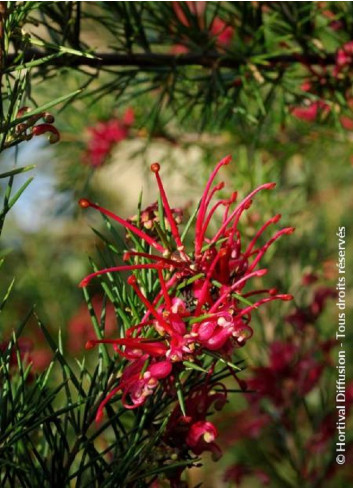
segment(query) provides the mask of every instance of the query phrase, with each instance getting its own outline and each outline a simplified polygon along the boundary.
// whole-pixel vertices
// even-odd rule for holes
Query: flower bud
[[[172,370],[172,366],[171,362],[167,361],[160,361],[162,362],[157,362],[151,365],[148,370],[152,377],[157,379],[161,379],[166,377],[170,374]]]
[[[150,168],[152,169],[150,170],[154,173],[158,173],[160,171],[160,167],[159,163],[153,163]]]

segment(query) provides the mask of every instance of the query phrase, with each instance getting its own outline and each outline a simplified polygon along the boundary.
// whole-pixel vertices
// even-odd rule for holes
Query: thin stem
[[[248,63],[249,59],[245,57],[237,58],[217,52],[210,52],[199,54],[190,53],[179,55],[171,54],[149,53],[128,54],[110,53],[96,53],[95,58],[90,58],[83,56],[63,56],[59,58],[47,59],[46,66],[68,66],[72,67],[85,66],[100,68],[115,66],[135,66],[142,69],[159,68],[172,68],[178,66],[224,67],[236,69]],[[266,60],[266,64],[261,65],[261,69],[273,69],[273,65],[277,65],[297,63],[301,64],[306,63],[312,65],[331,65],[335,64],[335,53],[328,53],[323,57],[316,54],[298,55],[300,54],[289,54],[273,56],[269,56]],[[29,49],[23,55],[23,63],[38,60],[52,53],[48,51],[43,51],[36,49]],[[9,67],[16,59],[17,54],[9,54],[7,59]]]

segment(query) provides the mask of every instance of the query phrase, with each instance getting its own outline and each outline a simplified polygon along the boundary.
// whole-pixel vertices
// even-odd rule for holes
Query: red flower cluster
[[[258,268],[259,262],[270,246],[283,235],[292,233],[294,228],[286,227],[276,232],[265,244],[259,245],[260,239],[269,226],[278,222],[281,215],[276,215],[263,224],[249,243],[244,247],[238,225],[243,213],[251,206],[253,197],[262,190],[273,189],[274,183],[263,184],[239,202],[235,192],[227,199],[221,199],[212,205],[214,195],[224,187],[224,183],[213,184],[221,167],[229,164],[231,157],[227,156],[217,164],[208,181],[200,202],[196,218],[193,250],[187,252],[175,215],[170,206],[160,176],[160,166],[155,162],[150,168],[155,175],[170,233],[164,232],[164,239],[160,241],[132,223],[85,199],[79,201],[82,208],[90,207],[115,220],[151,248],[155,252],[127,251],[123,258],[128,264],[101,270],[86,277],[80,285],[85,288],[93,278],[109,272],[138,271],[142,269],[152,269],[161,287],[152,299],[148,298],[139,285],[138,274],[129,276],[128,283],[146,309],[140,323],[132,326],[125,332],[125,337],[113,340],[92,340],[86,345],[88,349],[99,343],[111,343],[117,352],[128,361],[119,383],[102,402],[97,413],[98,420],[102,417],[104,405],[121,390],[123,404],[128,410],[140,406],[161,386],[168,390],[175,374],[184,368],[183,362],[199,363],[208,352],[228,358],[234,349],[243,346],[253,333],[250,323],[252,311],[261,305],[276,300],[291,300],[293,296],[277,293],[276,289],[243,290],[253,278],[262,277],[268,270]],[[193,413],[193,404],[201,405],[201,400],[207,406],[217,398],[204,392],[191,394],[186,403],[186,417],[182,420],[185,430],[185,442],[196,453],[201,453],[206,443],[212,443],[217,434],[216,428],[205,420],[207,408],[203,409],[201,415]],[[222,219],[219,229],[212,237],[208,237],[209,224],[218,210],[222,210]],[[258,301],[250,302],[253,297],[259,295]]]
[[[192,390],[189,394],[185,402],[185,410],[187,415],[183,414],[179,405],[177,405],[172,413],[167,426],[165,437],[164,437],[169,446],[179,449],[183,449],[186,444],[197,456],[205,451],[210,451],[214,460],[218,460],[221,455],[221,449],[214,441],[218,435],[218,431],[214,424],[206,420],[212,407],[219,412],[227,402],[227,391],[224,385],[220,383],[211,385],[207,381],[197,389]]]
[[[83,161],[87,164],[94,168],[101,167],[111,152],[114,145],[127,138],[130,128],[134,121],[134,113],[132,108],[128,108],[121,119],[116,118],[103,122],[99,122],[93,127],[88,128],[89,136],[89,140],[87,149],[84,154]]]
[[[47,133],[49,134],[48,141],[49,139],[50,144],[54,144],[60,140],[60,136],[59,132],[53,124],[55,121],[53,115],[48,112],[42,112],[28,117],[25,121],[21,122],[15,126],[15,138],[23,141],[27,141],[31,140],[34,136],[38,136]],[[23,106],[18,112],[16,117],[19,119],[23,117],[28,113],[29,113],[33,110],[27,106]],[[43,119],[44,123],[36,124],[40,119]]]

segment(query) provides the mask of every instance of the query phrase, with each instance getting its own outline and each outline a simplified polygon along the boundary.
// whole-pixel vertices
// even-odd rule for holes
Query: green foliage
[[[31,70],[31,79],[50,80],[54,75],[78,72],[80,86],[86,90],[79,96],[94,103],[109,95],[120,105],[158,91],[158,96],[151,99],[147,119],[152,128],[162,127],[176,115],[183,124],[185,120],[198,121],[199,127],[217,129],[237,123],[252,131],[269,117],[275,101],[283,105],[280,123],[287,118],[289,108],[307,98],[327,97],[336,111],[347,108],[345,91],[350,87],[348,78],[331,79],[320,87],[317,96],[300,90],[301,81],[311,77],[313,72],[335,64],[335,51],[349,39],[352,14],[350,2],[326,2],[325,6],[315,2],[296,2],[290,5],[286,2],[211,2],[204,8],[201,3],[197,7],[185,2],[36,2],[9,2],[6,45],[13,43],[16,52],[5,57],[5,72],[14,76],[18,70]],[[95,40],[89,36],[93,31],[110,45],[109,52],[101,42],[97,53]],[[340,23],[339,31],[331,28],[332,22]],[[25,26],[21,33],[18,26]]]
[[[161,441],[168,417],[156,422],[156,411],[146,406],[132,413],[115,404],[108,407],[106,419],[98,426],[94,420],[97,408],[103,397],[116,381],[117,358],[105,358],[100,354],[95,368],[87,368],[83,360],[74,367],[69,365],[63,352],[43,324],[39,323],[53,352],[53,360],[46,372],[33,376],[28,356],[24,356],[19,343],[21,331],[25,325],[26,319],[6,347],[1,348],[0,393],[1,413],[0,458],[1,464],[0,477],[2,487],[113,487],[139,487],[150,482],[157,474],[166,473],[190,464],[189,460],[175,463],[162,451],[156,458],[156,452],[151,459],[151,447],[155,449]]]
[[[165,159],[195,192],[218,156],[233,152],[237,167],[225,173],[231,187],[244,193],[265,181],[277,181],[279,191],[253,208],[265,219],[281,211],[283,223],[298,228],[289,242],[281,243],[266,258],[272,264],[267,281],[295,295],[297,306],[308,305],[310,297],[301,282],[304,272],[316,272],[330,286],[335,284],[325,269],[335,258],[337,225],[350,225],[352,172],[349,160],[352,149],[351,135],[342,128],[342,115],[351,118],[352,66],[334,76],[338,50],[353,37],[353,7],[351,2],[207,2],[207,9],[192,7],[186,2],[2,2],[0,64],[1,75],[0,132],[1,163],[7,166],[0,171],[0,213],[2,296],[0,304],[1,333],[0,356],[0,487],[144,487],[156,481],[167,486],[179,470],[200,463],[187,451],[177,452],[166,440],[166,427],[173,407],[179,403],[183,412],[188,392],[205,381],[209,365],[217,359],[214,380],[222,380],[246,366],[241,353],[228,362],[210,351],[200,363],[183,362],[184,372],[176,381],[176,396],[170,398],[160,390],[141,407],[130,411],[123,408],[119,392],[107,406],[101,425],[94,421],[100,401],[116,386],[127,362],[105,344],[77,359],[67,346],[71,332],[69,320],[79,303],[78,280],[89,270],[120,263],[125,244],[120,230],[107,220],[94,222],[91,236],[83,230],[74,201],[83,195],[102,202],[113,199],[105,189],[96,185],[98,170],[80,164],[89,139],[85,130],[99,121],[119,117],[128,103],[137,115],[130,142],[139,142],[120,158],[147,161],[146,150],[154,144],[165,147]],[[56,185],[65,201],[52,213],[50,224],[65,215],[72,227],[54,232],[50,226],[38,233],[18,232],[14,239],[3,232],[36,174],[44,172],[33,156],[19,165],[19,153],[31,147],[21,126],[38,120],[48,109],[55,113],[63,144],[49,152],[48,167],[55,168]],[[205,480],[218,487],[224,468],[237,461],[266,468],[274,484],[287,486],[308,483],[291,459],[293,445],[284,426],[275,420],[258,444],[247,440],[227,451],[218,469],[204,472]],[[92,334],[100,339],[107,335],[108,303],[112,303],[118,323],[114,338],[139,321],[145,311],[120,274],[108,274],[82,293],[93,325]],[[254,320],[256,335],[246,354],[247,363],[262,364],[272,339],[285,339],[288,329],[283,320],[291,306],[272,306]],[[325,376],[316,399],[309,398],[309,413],[315,429],[333,398],[331,377]],[[52,361],[45,371],[37,371],[26,338],[41,332],[41,342],[51,349]],[[291,111],[323,100],[330,111],[320,110],[312,122],[295,120]],[[334,312],[332,306],[316,327],[323,339],[333,337]],[[150,269],[139,274],[147,298],[155,295],[157,278]],[[239,389],[227,384],[232,395],[227,410],[232,423],[241,403]],[[178,163],[197,147],[200,151],[200,165],[193,167]],[[252,236],[256,212],[240,225],[245,236]],[[294,440],[301,446],[301,462],[305,461],[305,447],[300,445],[307,426],[299,426]],[[195,213],[188,210],[183,239],[194,224]],[[98,314],[94,306],[94,292],[103,292],[103,305]],[[322,457],[317,485],[323,485],[327,467],[322,467]],[[301,83],[310,80],[315,88],[311,91],[302,90]],[[139,241],[133,241],[137,250],[148,251]],[[229,43],[219,36],[228,27]],[[349,479],[339,475],[336,480],[346,484]],[[123,204],[114,194],[114,205]],[[28,105],[29,111],[21,114],[20,109]],[[83,256],[88,247],[91,260]]]

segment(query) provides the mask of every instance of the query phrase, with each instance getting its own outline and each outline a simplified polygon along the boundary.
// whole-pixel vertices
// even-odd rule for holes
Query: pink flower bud
[[[217,333],[212,336],[204,343],[207,348],[211,350],[217,350],[221,348],[226,342],[232,334],[232,330],[227,328],[217,328],[216,332]]]
[[[32,130],[33,135],[37,136],[41,135],[45,133],[50,133],[49,136],[49,140],[50,144],[54,144],[60,140],[60,134],[58,130],[53,126],[49,124],[40,124],[38,125],[33,127]]]
[[[216,322],[214,321],[206,321],[202,323],[201,323],[197,331],[199,339],[203,342],[204,341],[208,340],[213,334],[216,327]]]
[[[157,362],[151,365],[148,370],[152,377],[157,379],[161,379],[166,377],[171,373],[172,369],[172,363],[169,361],[160,361],[162,362]]]

